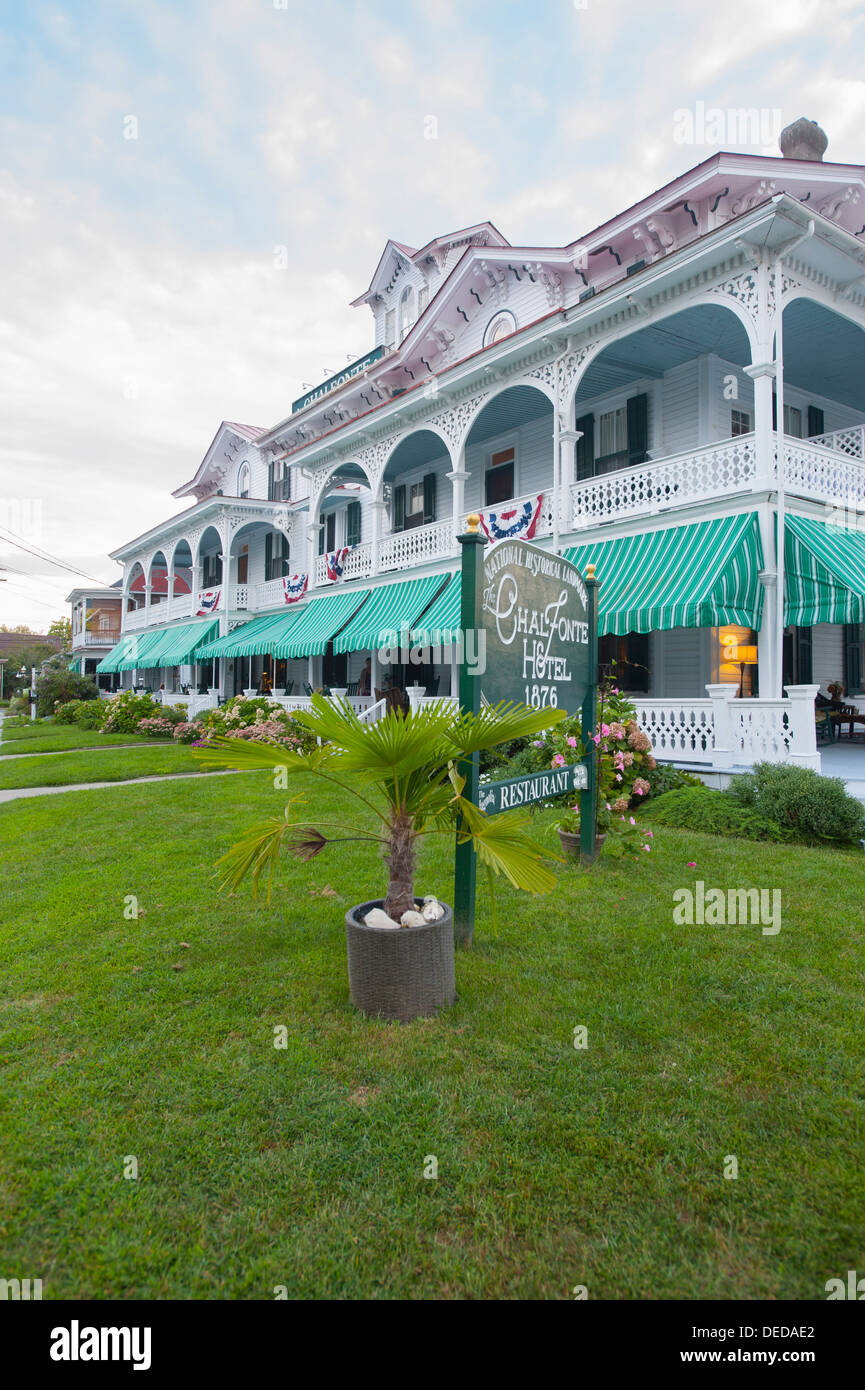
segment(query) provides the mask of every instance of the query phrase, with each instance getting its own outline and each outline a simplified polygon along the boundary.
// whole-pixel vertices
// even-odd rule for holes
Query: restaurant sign
[[[559,796],[586,790],[588,785],[586,766],[581,762],[550,770],[496,782],[482,783],[478,789],[478,807],[488,815],[552,799]]]

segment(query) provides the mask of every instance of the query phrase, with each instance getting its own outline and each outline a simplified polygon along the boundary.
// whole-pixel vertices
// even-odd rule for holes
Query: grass
[[[748,843],[658,828],[655,852],[637,864],[603,859],[591,874],[563,864],[556,892],[541,900],[501,891],[498,936],[493,936],[483,892],[476,950],[457,957],[458,1003],[439,1018],[402,1026],[360,1018],[348,1003],[343,912],[383,887],[383,867],[371,849],[353,843],[306,866],[285,862],[273,902],[218,895],[211,864],[250,821],[283,805],[266,777],[241,776],[79,793],[0,806],[0,1056],[6,1057],[0,1129],[0,1261],[5,1276],[43,1277],[46,1297],[271,1298],[277,1285],[303,1298],[568,1298],[578,1282],[595,1298],[825,1299],[825,1280],[865,1266],[863,1002],[863,854]],[[778,937],[763,937],[758,927],[679,927],[672,922],[672,892],[700,877],[708,884],[782,886],[784,918]],[[450,847],[440,842],[423,848],[418,887],[452,900]],[[723,1179],[725,1156],[738,1156],[739,1179]],[[573,1048],[575,1026],[588,1027],[588,1049]],[[129,895],[136,895],[145,915],[125,918]],[[122,1178],[129,1155],[139,1162],[137,1182]],[[329,794],[314,790],[316,812],[329,814]],[[429,1155],[438,1158],[437,1180],[422,1177]],[[287,1048],[273,1047],[277,1026],[287,1028]],[[549,814],[541,832],[556,844]]]
[[[75,726],[37,723],[33,725],[16,728],[7,728],[4,724],[3,739],[0,743],[0,758],[4,755],[45,753],[63,751],[79,748],[101,748],[114,746],[152,743],[159,742],[139,734],[103,733],[96,731],[83,730]]]
[[[148,746],[125,749],[83,749],[42,757],[35,754],[19,760],[0,762],[0,790],[30,787],[72,785],[91,782],[114,781],[136,777],[202,771],[190,748],[181,744],[162,744],[147,739]]]

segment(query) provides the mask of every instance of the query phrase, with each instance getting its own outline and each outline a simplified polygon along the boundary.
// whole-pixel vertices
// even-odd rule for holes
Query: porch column
[[[174,563],[174,558],[167,567],[166,617],[166,621],[172,619],[172,613],[174,597],[174,578],[175,574]]]
[[[455,551],[458,545],[457,536],[462,532],[465,519],[465,484],[470,476],[465,467],[465,449],[463,445],[459,451],[453,470],[445,475],[452,484],[453,512],[453,546]]]
[[[378,575],[380,567],[380,543],[387,529],[387,504],[382,500],[375,500],[371,502],[372,522],[372,542],[371,575]]]
[[[776,363],[768,358],[769,349],[765,348],[767,358],[743,368],[754,384],[755,459],[756,465],[755,491],[771,491],[774,486],[774,449],[772,413],[773,385],[776,373]]]
[[[769,699],[765,692],[774,691],[780,683],[781,675],[775,669],[778,646],[776,627],[777,623],[776,589],[777,583],[777,572],[773,569],[760,571],[759,577],[764,593],[762,624],[758,634],[758,674],[760,695]],[[759,510],[761,537],[765,554],[773,556],[775,543],[774,532],[774,511],[769,504],[762,504]]]
[[[200,565],[195,561],[192,566],[191,573],[192,616],[195,616],[198,606],[198,595],[200,591],[201,583],[201,572]]]
[[[561,491],[560,510],[560,526],[563,531],[567,532],[573,529],[571,487],[576,481],[576,445],[583,436],[583,431],[561,429],[559,434],[561,461],[560,468]]]
[[[149,627],[150,619],[151,598],[152,576],[152,565],[145,576],[145,601],[144,605],[145,613],[145,625]]]
[[[716,767],[727,768],[733,765],[735,761],[732,733],[732,725],[729,704],[735,693],[735,687],[723,683],[706,685],[706,689],[712,704],[714,739],[714,753],[713,760]]]
[[[819,684],[787,686],[787,693],[790,703],[790,728],[792,739],[790,754],[790,762],[795,765],[806,767],[819,773],[821,769],[821,755],[816,746],[815,700],[819,690]]]
[[[308,589],[311,590],[318,587],[316,575],[316,568],[318,553],[319,536],[322,530],[322,522],[307,525],[307,547],[308,563],[307,567],[308,577]]]

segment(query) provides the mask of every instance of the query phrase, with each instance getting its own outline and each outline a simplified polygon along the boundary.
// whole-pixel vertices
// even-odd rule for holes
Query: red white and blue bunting
[[[290,577],[283,576],[284,599],[286,603],[297,603],[304,595],[308,586],[308,574],[296,574]]]
[[[198,602],[195,616],[201,617],[208,616],[218,608],[221,593],[221,589],[212,589],[198,593]]]
[[[346,558],[349,552],[352,547],[342,547],[332,552],[328,552],[325,557],[326,563],[326,573],[329,580],[336,582],[342,578],[344,570]]]
[[[512,538],[521,534],[531,541],[534,537],[544,495],[540,493],[534,501],[530,499],[516,506],[500,511],[488,511],[481,514],[481,525],[490,542]]]

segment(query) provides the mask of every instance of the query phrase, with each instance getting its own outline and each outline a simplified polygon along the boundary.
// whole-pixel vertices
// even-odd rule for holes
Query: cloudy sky
[[[0,420],[0,622],[41,628],[61,612],[76,578],[2,539],[12,535],[108,583],[121,573],[107,552],[181,508],[170,492],[192,476],[221,418],[265,426],[284,418],[299,390],[372,346],[370,311],[347,306],[365,287],[388,236],[419,247],[436,234],[490,218],[514,244],[564,244],[716,150],[677,141],[677,110],[759,107],[785,124],[803,114],[818,120],[830,136],[828,159],[865,162],[865,12],[860,0],[678,0],[471,0],[86,0],[25,5],[0,2]]]

